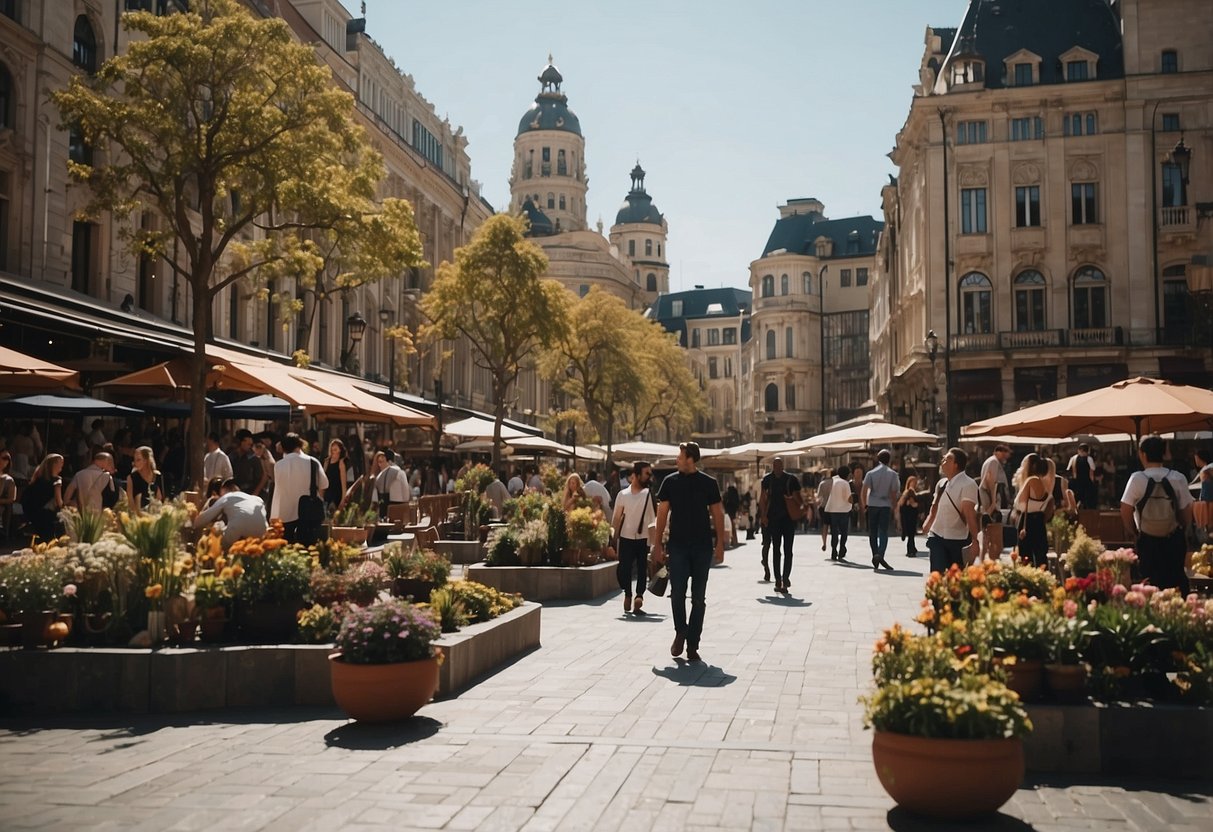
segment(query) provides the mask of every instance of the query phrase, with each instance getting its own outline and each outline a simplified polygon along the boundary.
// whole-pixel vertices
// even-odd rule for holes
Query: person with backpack
[[[1185,532],[1192,519],[1192,498],[1185,475],[1163,466],[1166,446],[1162,437],[1152,435],[1141,440],[1138,453],[1144,469],[1131,474],[1122,497],[1120,509],[1125,533],[1128,539],[1137,539],[1136,551],[1142,578],[1161,589],[1176,588],[1185,596],[1189,593],[1189,582],[1185,569],[1186,543]]]

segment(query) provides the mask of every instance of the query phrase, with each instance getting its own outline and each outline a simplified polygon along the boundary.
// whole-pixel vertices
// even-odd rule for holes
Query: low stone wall
[[[465,578],[490,586],[507,593],[520,593],[525,599],[535,601],[564,600],[591,600],[619,589],[615,574],[617,564],[612,561],[585,567],[517,566],[490,566],[480,563],[467,567]]]
[[[435,551],[446,556],[452,564],[463,565],[474,564],[484,560],[484,546],[478,541],[450,540],[439,540],[433,546]]]
[[[177,712],[242,707],[333,706],[327,657],[334,651],[333,645],[253,645],[204,648],[167,648],[153,651],[110,648],[66,648],[34,651],[0,650],[0,714],[90,712]],[[490,622],[470,626],[437,642],[447,655],[440,674],[439,697],[453,695],[478,678],[540,644],[540,604],[528,603]]]
[[[1029,771],[1211,779],[1213,772],[1213,709],[1162,705],[1124,705],[1098,706],[1026,705],[1034,730],[1025,741],[1026,764]]]

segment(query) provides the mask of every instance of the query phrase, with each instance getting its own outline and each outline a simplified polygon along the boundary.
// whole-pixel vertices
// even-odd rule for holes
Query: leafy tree
[[[580,401],[588,419],[607,448],[609,465],[612,456],[618,418],[625,406],[634,405],[643,397],[650,367],[648,357],[644,352],[651,335],[647,330],[656,325],[629,308],[617,297],[593,287],[588,294],[574,304],[571,312],[569,333],[542,357],[539,365],[541,373],[552,381],[556,389]]]
[[[136,35],[125,54],[109,59],[94,76],[76,76],[67,89],[51,93],[65,123],[79,124],[86,141],[107,149],[103,163],[93,166],[70,163],[71,175],[92,187],[91,214],[110,210],[118,218],[138,217],[147,209],[160,216],[160,231],[123,227],[124,238],[136,249],[161,257],[188,287],[194,337],[193,392],[189,442],[193,472],[200,472],[205,420],[206,343],[212,336],[212,309],[217,294],[238,280],[259,281],[278,276],[311,281],[330,265],[338,277],[362,270],[377,277],[420,260],[420,246],[407,204],[388,201],[376,208],[374,188],[383,175],[383,163],[353,119],[354,99],[333,84],[330,70],[318,63],[311,48],[295,42],[287,25],[279,19],[256,19],[236,0],[195,0],[189,12],[158,16],[145,12],[123,14],[122,24]],[[340,267],[318,241],[331,242],[343,253]]]
[[[634,402],[624,408],[623,428],[627,435],[641,435],[660,425],[664,427],[667,439],[675,437],[691,428],[695,419],[705,408],[703,391],[687,365],[686,353],[679,344],[676,334],[667,332],[654,322],[646,332],[644,341],[636,348],[645,355],[646,372],[642,395]]]
[[[535,359],[540,351],[568,335],[570,295],[557,281],[541,278],[549,264],[541,249],[525,237],[525,219],[499,214],[486,221],[468,244],[455,250],[455,263],[444,262],[420,307],[430,322],[423,329],[424,337],[452,339],[464,335],[471,346],[474,365],[490,372],[494,413],[493,467],[500,462],[501,428],[511,389],[525,363]]]

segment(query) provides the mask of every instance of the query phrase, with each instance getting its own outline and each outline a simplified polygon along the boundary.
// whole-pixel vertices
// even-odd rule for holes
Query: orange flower
[[[225,567],[220,571],[219,575],[220,579],[224,580],[228,580],[232,578],[234,574],[234,567]]]
[[[157,584],[151,585],[145,588],[145,597],[149,599],[159,599],[163,593],[163,586],[158,583]]]
[[[991,592],[992,599],[996,601],[1000,601],[1005,598],[1006,594],[1005,590],[1000,587],[995,587]]]
[[[232,576],[237,577],[241,576],[244,572],[242,565],[237,563],[230,567]]]
[[[982,600],[986,595],[986,590],[980,586],[971,588],[970,593],[971,597],[977,600]]]

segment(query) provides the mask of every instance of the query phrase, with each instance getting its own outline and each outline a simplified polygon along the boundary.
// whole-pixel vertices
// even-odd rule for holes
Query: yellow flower
[[[234,574],[232,567],[226,567],[221,569],[219,576],[222,580],[228,580],[232,578]]]
[[[241,576],[244,572],[243,567],[237,563],[230,567],[232,577],[237,577]]]

